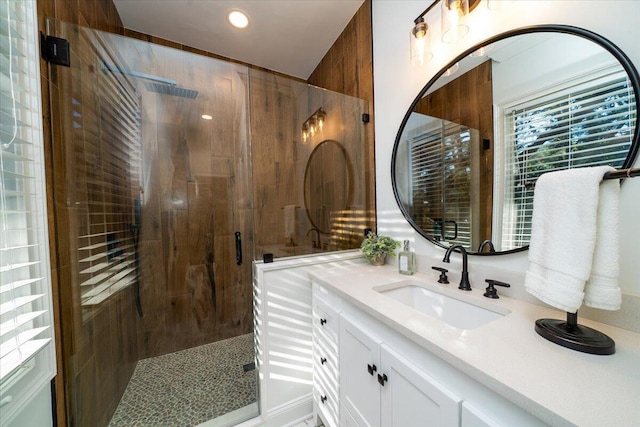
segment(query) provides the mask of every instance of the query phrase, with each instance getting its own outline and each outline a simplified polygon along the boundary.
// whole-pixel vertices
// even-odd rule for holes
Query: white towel
[[[284,234],[286,239],[293,239],[295,235],[295,221],[296,205],[288,205],[284,207]]]
[[[606,305],[614,309],[620,308],[614,301],[617,285],[618,258],[617,212],[611,212],[605,204],[618,199],[620,190],[613,185],[600,186],[603,175],[614,168],[598,167],[573,169],[543,174],[536,182],[532,223],[532,233],[529,252],[529,266],[525,276],[525,284],[527,291],[542,301],[562,310],[573,313],[581,306],[585,296],[585,284],[590,277],[594,277],[589,287],[589,305],[606,300]],[[602,215],[598,215],[601,193],[603,198]]]
[[[620,185],[618,180],[605,180],[600,185],[600,195],[597,218],[596,244],[593,258],[591,274],[585,286],[585,305],[599,309],[612,310],[620,310],[622,298],[621,291],[618,283],[619,273],[619,253],[620,249],[619,226],[619,205]]]

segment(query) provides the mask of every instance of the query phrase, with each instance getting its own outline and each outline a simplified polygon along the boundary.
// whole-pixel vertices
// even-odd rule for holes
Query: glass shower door
[[[257,415],[253,341],[251,261],[253,257],[252,198],[248,120],[248,81],[246,67],[56,21],[49,21],[49,33],[70,41],[71,67],[49,65],[53,139],[53,181],[55,192],[55,217],[60,237],[57,243],[63,352],[67,412],[70,425],[125,425],[135,423],[134,416],[142,417],[148,425],[195,425],[231,411],[244,419]]]

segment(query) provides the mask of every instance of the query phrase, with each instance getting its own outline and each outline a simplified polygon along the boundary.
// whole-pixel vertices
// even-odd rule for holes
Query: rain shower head
[[[151,92],[168,95],[192,99],[196,98],[198,94],[198,91],[178,87],[175,80],[164,78],[136,71],[124,70],[118,67],[109,65],[102,61],[102,68],[103,72],[108,72],[126,75],[151,81],[145,83],[146,89]]]
[[[178,86],[161,83],[151,82],[146,82],[145,86],[148,91],[157,93],[161,94],[193,99],[197,98],[198,91],[179,87]]]

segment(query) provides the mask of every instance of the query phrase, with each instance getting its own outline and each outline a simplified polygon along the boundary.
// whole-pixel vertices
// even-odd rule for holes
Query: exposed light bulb
[[[309,138],[309,133],[308,124],[306,123],[304,123],[302,129],[302,136],[303,142],[307,142]]]
[[[415,66],[421,66],[425,64],[433,58],[433,53],[431,52],[430,39],[430,29],[425,22],[417,24],[411,31],[410,35],[411,51],[411,63]]]
[[[310,136],[314,136],[317,130],[317,126],[315,117],[311,117],[308,121],[308,125],[309,131]]]
[[[201,114],[201,118],[205,120],[212,120],[213,117],[212,116],[207,114],[203,114],[202,116]]]
[[[321,109],[319,109],[316,115],[317,119],[317,126],[320,132],[321,130],[322,132],[324,125],[325,120],[326,118],[326,113]]]
[[[446,43],[454,43],[463,38],[469,32],[469,28],[464,21],[469,12],[469,4],[468,0],[442,0],[441,22],[442,24],[442,41]]]

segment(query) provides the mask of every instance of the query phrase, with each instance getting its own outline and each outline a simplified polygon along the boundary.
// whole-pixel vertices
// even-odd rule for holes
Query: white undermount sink
[[[459,329],[469,330],[474,329],[507,315],[510,311],[494,304],[475,299],[465,295],[463,291],[444,289],[436,291],[434,286],[415,280],[407,280],[386,285],[373,288],[378,292],[422,313],[438,319],[449,325]],[[477,288],[474,292],[478,292]],[[460,295],[456,295],[459,291]]]

